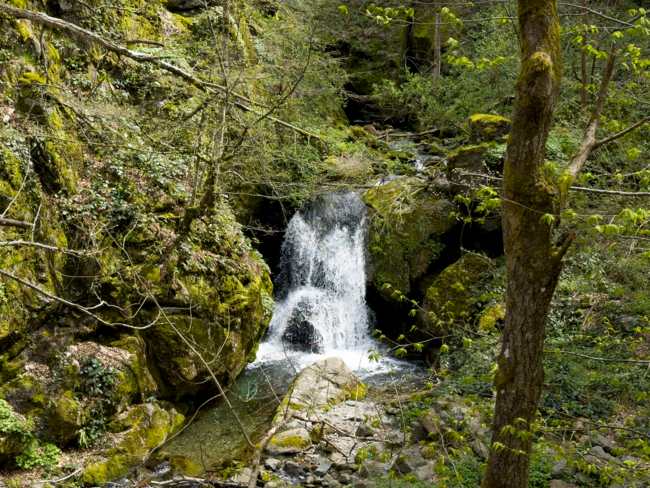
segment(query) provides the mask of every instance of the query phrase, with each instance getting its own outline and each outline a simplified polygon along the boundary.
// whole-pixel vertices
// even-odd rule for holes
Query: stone
[[[417,421],[414,421],[409,424],[409,426],[411,429],[411,440],[415,442],[420,442],[427,439],[428,435],[428,431],[424,428],[421,422]]]
[[[67,444],[75,438],[79,429],[82,425],[82,411],[79,405],[73,399],[61,396],[52,400],[47,416],[48,426],[57,442],[64,445]]]
[[[550,488],[573,488],[576,486],[560,480],[551,480],[550,483]]]
[[[159,403],[138,405],[123,413],[119,418],[121,423],[131,426],[122,437],[121,441],[110,450],[108,459],[92,463],[86,467],[82,475],[83,482],[88,485],[97,486],[122,476],[141,463],[150,455],[151,451],[157,448],[180,428],[186,418],[171,407],[163,408]]]
[[[505,135],[509,134],[511,123],[509,119],[499,116],[487,114],[475,114],[468,118],[470,136],[469,138],[471,143],[476,143],[494,141],[500,141]]]
[[[232,482],[243,484],[248,484],[251,478],[252,471],[250,467],[244,467],[240,470],[241,471],[230,478]]]
[[[446,333],[445,326],[431,321],[428,312],[433,312],[444,320],[444,313],[453,313],[456,318],[461,317],[463,313],[470,312],[468,301],[471,287],[487,277],[491,266],[491,261],[486,257],[472,253],[466,253],[457,261],[443,270],[428,289],[422,304],[422,309],[418,314],[418,323],[432,334],[439,335]]]
[[[384,284],[388,283],[406,295],[410,290],[412,280],[423,277],[427,273],[430,263],[437,259],[442,249],[439,245],[441,237],[452,229],[456,223],[449,215],[458,209],[449,199],[425,191],[429,186],[428,182],[412,177],[403,177],[370,189],[363,193],[362,198],[369,208],[370,225],[368,236],[368,246],[372,267],[372,285],[379,294],[382,299],[392,304],[391,293],[383,289]],[[407,201],[402,197],[407,194],[413,195]]]
[[[278,488],[279,486],[278,482],[274,481],[270,481],[266,483],[265,482],[264,488]]]
[[[559,479],[563,477],[569,469],[567,468],[568,462],[566,459],[561,459],[560,461],[556,462],[553,466],[551,475],[552,479]]]
[[[487,448],[481,440],[477,439],[471,443],[471,448],[477,458],[484,460],[488,458],[489,452]]]
[[[638,327],[643,327],[643,323],[638,317],[632,316],[620,316],[613,320],[613,325],[618,328],[628,333],[632,333]]]
[[[308,431],[302,427],[292,429],[283,431],[275,435],[270,441],[266,449],[267,452],[272,455],[285,454],[293,454],[302,452],[307,448],[311,446],[312,442]]]
[[[402,447],[406,444],[407,440],[407,434],[404,432],[391,432],[386,436],[385,441],[387,445],[397,447]]]
[[[352,398],[359,399],[365,395],[367,388],[340,358],[333,358],[321,360],[305,368],[297,375],[277,412],[273,423],[279,423],[284,417],[284,411],[288,409],[300,412],[306,416],[323,413],[333,406]]]
[[[284,472],[288,475],[293,477],[297,477],[304,476],[305,472],[304,468],[296,462],[292,461],[287,461],[284,466]]]
[[[592,445],[599,446],[603,448],[605,452],[610,453],[616,448],[614,442],[610,440],[601,434],[591,435],[590,434],[589,439]]]
[[[314,319],[312,305],[309,298],[303,298],[295,307],[292,312],[282,336],[282,341],[292,349],[307,352],[318,353],[322,352],[322,348],[323,338],[312,322]]]
[[[426,465],[426,461],[422,456],[417,448],[409,448],[402,451],[398,456],[393,465],[394,469],[401,474],[409,474]]]
[[[353,484],[355,488],[377,488],[377,483],[374,481],[362,480],[360,480]]]
[[[347,473],[341,473],[338,479],[338,480],[341,484],[346,485],[350,482],[350,475]]]
[[[382,462],[371,460],[366,460],[363,464],[359,471],[360,475],[367,478],[374,478],[387,476],[389,473],[390,465]]]
[[[418,480],[423,481],[433,476],[435,472],[434,467],[427,463],[427,464],[418,468],[410,474],[415,476]]]
[[[437,437],[442,434],[440,427],[435,411],[431,409],[420,418],[420,422],[423,427],[429,434],[429,438],[433,437]]]
[[[329,455],[329,459],[335,464],[336,464],[341,460],[342,456],[341,454],[337,452],[334,452]]]
[[[595,446],[589,449],[589,453],[592,455],[605,460],[611,463],[614,463],[622,467],[625,467],[625,464],[619,459],[607,453],[602,446]]]
[[[267,458],[264,462],[264,467],[269,470],[276,471],[280,469],[282,465],[281,461],[277,459],[273,458]]]
[[[366,423],[361,423],[358,427],[355,433],[356,437],[369,437],[374,435],[374,429]]]
[[[332,461],[328,460],[330,459],[324,459],[319,465],[314,472],[315,476],[322,477],[326,475],[330,469],[332,465]]]

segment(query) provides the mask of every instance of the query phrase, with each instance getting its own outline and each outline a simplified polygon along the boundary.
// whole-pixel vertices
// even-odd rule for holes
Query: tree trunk
[[[440,13],[437,13],[436,16],[435,31],[434,44],[434,65],[433,82],[436,83],[440,77],[441,67],[441,17]]]
[[[527,488],[532,437],[525,434],[534,419],[544,380],[542,360],[546,321],[550,304],[562,268],[562,256],[568,247],[568,240],[559,252],[554,252],[552,244],[552,226],[540,218],[546,214],[557,215],[561,206],[563,192],[543,170],[546,143],[560,89],[561,71],[561,43],[556,0],[518,0],[518,13],[522,50],[521,70],[516,85],[514,110],[506,157],[502,206],[503,234],[507,268],[507,290],[505,323],[495,382],[497,397],[492,436],[492,448],[482,488],[504,487],[513,488]],[[501,431],[507,426],[515,427],[514,433]]]
[[[581,119],[585,115],[587,108],[587,84],[588,82],[587,77],[586,50],[583,48],[587,45],[586,34],[585,33],[582,40],[581,61],[581,81],[582,85],[581,90]]]

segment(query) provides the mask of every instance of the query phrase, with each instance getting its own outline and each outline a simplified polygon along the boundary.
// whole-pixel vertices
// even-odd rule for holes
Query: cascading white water
[[[287,356],[301,367],[323,357],[340,356],[352,367],[359,365],[369,366],[367,350],[377,345],[370,337],[368,330],[372,315],[365,302],[366,270],[365,256],[367,224],[365,204],[356,192],[322,195],[293,217],[288,226],[283,246],[278,298],[268,337],[260,346],[258,357],[260,361],[284,360]]]

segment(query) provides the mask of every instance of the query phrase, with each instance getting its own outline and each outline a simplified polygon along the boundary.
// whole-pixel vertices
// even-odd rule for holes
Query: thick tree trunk
[[[528,483],[531,443],[531,435],[525,435],[534,419],[544,380],[542,360],[546,321],[550,304],[561,271],[563,250],[554,253],[551,239],[553,227],[540,218],[546,214],[557,215],[563,199],[560,190],[543,171],[545,148],[560,87],[561,73],[561,44],[556,0],[518,0],[518,12],[522,51],[521,71],[516,86],[515,105],[506,157],[502,206],[503,232],[507,266],[507,291],[505,324],[495,381],[497,396],[492,438],[493,445],[482,487],[526,488]],[[501,431],[507,426],[515,427],[513,433]]]

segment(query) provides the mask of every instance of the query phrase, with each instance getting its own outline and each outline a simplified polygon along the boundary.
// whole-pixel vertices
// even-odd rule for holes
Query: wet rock
[[[428,432],[419,421],[414,421],[409,424],[409,427],[412,429],[411,434],[411,440],[415,442],[419,442],[427,439],[428,435]]]
[[[292,429],[283,431],[275,435],[271,440],[266,450],[271,455],[300,453],[310,446],[311,446],[312,442],[308,431],[302,427]]]
[[[468,118],[470,133],[470,143],[477,143],[501,140],[505,135],[509,134],[511,123],[509,119],[499,116],[484,114],[475,114]]]
[[[264,467],[269,470],[276,471],[280,469],[282,465],[281,461],[277,459],[273,458],[267,458],[264,463]]]
[[[280,407],[274,419],[274,424],[284,419],[284,410],[288,409],[301,412],[304,416],[310,416],[314,414],[322,414],[333,406],[351,398],[358,399],[365,395],[367,388],[340,358],[328,358],[317,362],[303,369],[294,380]]]
[[[487,448],[481,440],[476,439],[472,442],[471,447],[472,450],[478,459],[484,460],[488,458],[489,452]]]
[[[359,473],[362,476],[368,478],[374,478],[387,476],[389,472],[390,466],[389,464],[383,463],[373,460],[369,460],[364,462],[362,467],[360,468]]]
[[[305,472],[304,468],[296,462],[292,461],[286,461],[284,468],[284,472],[288,475],[292,477],[297,477],[304,476]]]
[[[326,475],[330,469],[332,465],[332,463],[329,459],[325,459],[325,460],[321,462],[314,472],[315,476],[322,477]]]
[[[302,351],[318,353],[322,352],[322,345],[323,339],[321,335],[312,323],[313,317],[313,311],[308,298],[303,298],[295,307],[288,321],[288,323],[282,336],[282,341],[291,345],[291,348]]]
[[[358,437],[368,437],[373,436],[375,431],[372,427],[365,423],[361,423],[358,427],[355,434]]]

